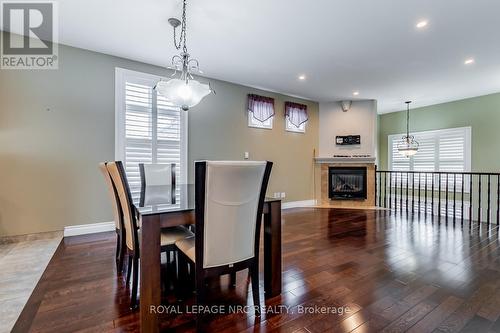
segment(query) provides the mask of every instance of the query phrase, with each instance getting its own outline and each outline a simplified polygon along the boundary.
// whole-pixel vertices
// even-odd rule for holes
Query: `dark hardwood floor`
[[[259,318],[254,316],[253,312],[205,315],[201,323],[202,330],[214,332],[377,332],[500,332],[500,242],[498,229],[479,228],[477,224],[461,226],[448,222],[401,215],[384,211],[312,209],[287,209],[283,214],[283,294],[266,301],[268,311]],[[14,328],[13,332],[138,331],[138,313],[129,310],[129,292],[122,277],[117,277],[114,261],[115,233],[69,237],[63,240],[29,300]],[[211,283],[211,304],[238,305],[253,304],[245,272],[239,272],[235,289],[230,289],[226,278]],[[165,331],[196,331],[195,315],[188,313],[166,314],[162,320]],[[193,298],[178,304],[171,294],[164,301],[179,305],[180,313],[185,311]],[[342,314],[338,313],[339,309],[349,310]],[[302,313],[306,308],[314,313]],[[279,305],[290,307],[288,311]]]

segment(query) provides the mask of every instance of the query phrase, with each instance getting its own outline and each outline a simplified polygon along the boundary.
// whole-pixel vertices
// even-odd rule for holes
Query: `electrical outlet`
[[[286,197],[286,193],[285,192],[281,192],[280,195],[281,198],[285,198]]]

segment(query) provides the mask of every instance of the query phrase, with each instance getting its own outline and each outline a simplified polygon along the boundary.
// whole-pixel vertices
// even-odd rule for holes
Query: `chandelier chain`
[[[409,139],[409,129],[410,113],[409,111],[410,107],[410,103],[407,103],[407,139]]]
[[[187,0],[183,0],[183,11],[182,15],[181,32],[179,37],[179,41],[177,44],[176,32],[176,28],[174,28],[174,45],[178,51],[182,45],[183,51],[183,53],[187,53],[186,36],[186,14]]]

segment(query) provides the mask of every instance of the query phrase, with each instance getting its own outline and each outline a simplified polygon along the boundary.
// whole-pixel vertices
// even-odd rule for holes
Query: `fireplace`
[[[329,177],[328,181],[329,199],[354,200],[358,199],[362,200],[367,199],[367,167],[328,167],[328,173]]]

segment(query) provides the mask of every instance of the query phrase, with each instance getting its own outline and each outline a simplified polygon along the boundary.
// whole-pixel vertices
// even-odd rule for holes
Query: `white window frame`
[[[416,136],[421,135],[437,135],[458,130],[465,130],[464,163],[464,172],[471,172],[471,126],[466,127],[450,128],[436,130],[415,132],[410,133]],[[392,170],[393,151],[392,146],[392,142],[399,140],[406,134],[402,133],[400,134],[396,134],[388,135],[388,143],[387,147],[388,151],[388,164],[389,170]],[[435,171],[439,171],[439,151],[438,142],[436,142],[435,157],[434,156],[435,166]],[[410,159],[409,171],[414,171],[413,158]]]
[[[305,133],[306,131],[306,124],[309,122],[307,121],[303,122],[299,127],[297,127],[293,124],[290,121],[288,117],[285,117],[285,130],[290,132],[299,133]]]
[[[273,126],[274,115],[265,121],[261,122],[253,117],[253,112],[251,111],[247,111],[248,123],[248,127],[272,130]]]
[[[125,90],[124,88],[128,78],[133,78],[134,81],[142,81],[146,84],[154,86],[160,79],[168,80],[167,79],[156,75],[116,67],[115,70],[115,159],[123,161],[125,158],[125,146],[126,142],[125,133]],[[188,112],[180,111],[181,130],[180,157],[181,164],[180,167],[181,169],[179,183],[187,184],[188,174]],[[155,114],[154,105],[153,107],[153,115]],[[157,129],[153,129],[153,133],[155,133]]]

